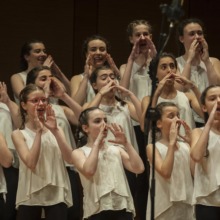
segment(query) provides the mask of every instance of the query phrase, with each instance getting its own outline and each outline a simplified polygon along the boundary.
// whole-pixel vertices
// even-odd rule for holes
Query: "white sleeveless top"
[[[0,102],[0,131],[4,137],[6,141],[7,145],[9,149],[13,155],[13,164],[12,162],[13,167],[18,168],[19,166],[19,161],[18,157],[17,152],[14,145],[12,141],[11,134],[14,128],[13,125],[11,116],[10,111],[7,106],[6,104]]]
[[[130,84],[129,90],[133,92],[137,97],[140,101],[146,96],[150,96],[151,94],[152,82],[148,73],[149,69],[148,65],[145,69],[141,69],[140,70],[141,66],[134,62],[133,63],[131,75]]]
[[[135,211],[133,201],[123,166],[120,152],[118,148],[120,146],[106,145],[104,148],[99,150],[99,155],[98,160],[97,169],[95,173],[91,178],[87,178],[79,172],[80,177],[83,188],[83,195],[84,193],[83,204],[84,218],[88,218],[90,216],[98,213],[104,210],[120,210],[125,209],[129,212],[132,212],[135,216]],[[87,158],[91,152],[91,148],[84,145],[81,149],[84,153]]]
[[[191,66],[191,72],[190,79],[198,88],[201,93],[209,86],[209,81],[207,75],[207,70],[205,65],[203,61],[202,60],[198,66]],[[184,56],[179,56],[181,57],[176,58],[181,75],[182,73],[182,72],[184,68],[186,62],[183,57]],[[204,120],[198,115],[193,111],[195,121],[199,122],[204,123]]]
[[[193,202],[196,204],[200,204],[210,206],[216,206],[220,207],[220,164],[219,160],[220,156],[220,135],[215,133],[212,131],[209,132],[209,137],[208,146],[209,154],[208,158],[204,158],[204,162],[196,163],[195,167],[194,182],[194,187]]]
[[[11,115],[9,110],[6,104],[0,102],[0,131],[3,135],[5,137],[6,141],[7,144],[9,149],[14,150],[16,150],[15,149],[14,145],[12,141],[11,134],[13,130],[13,127]]]
[[[188,146],[183,142],[178,142],[179,148],[175,151],[174,156],[174,161],[172,173],[170,179],[166,179],[161,176],[156,170],[155,173],[155,178],[156,182],[155,189],[155,218],[156,218],[167,210],[172,206],[174,202],[180,202],[185,203],[190,205],[192,204],[193,182],[190,169],[190,150]],[[167,153],[168,147],[158,141],[156,143],[156,147],[160,154],[163,160],[165,159]],[[147,220],[150,220],[150,203],[147,210]],[[173,215],[168,219],[175,219]],[[150,201],[150,194],[148,197],[148,201]],[[183,210],[183,216],[185,215]],[[184,218],[177,218],[180,219],[184,219]],[[152,175],[152,171],[151,173],[150,175]],[[190,218],[185,218],[186,219]]]
[[[136,150],[138,153],[138,147],[136,138],[133,126],[132,125],[130,114],[128,107],[128,106],[126,103],[123,107],[120,103],[121,102],[117,102],[117,104],[113,106],[109,106],[101,104],[100,103],[99,108],[103,110],[106,114],[107,118],[107,122],[110,124],[111,123],[116,123],[122,126],[123,129],[128,140],[133,146]],[[115,139],[112,133],[110,132],[109,131],[106,140],[110,140]]]
[[[162,102],[170,102],[174,103],[178,107],[180,114],[180,119],[184,120],[189,126],[191,129],[195,128],[195,123],[193,117],[192,109],[191,109],[189,101],[187,97],[183,92],[177,91],[177,94],[175,98],[171,99],[165,99],[161,97],[158,98],[158,100],[157,104],[161,103]],[[184,132],[184,130],[182,126],[180,128],[181,133],[183,134]]]
[[[41,135],[41,149],[37,165],[36,166],[35,171],[31,171],[23,162],[20,158],[19,177],[19,181],[17,193],[16,204],[16,208],[20,205],[27,205],[34,206],[32,205],[46,206],[53,205],[64,202],[69,208],[72,204],[71,190],[69,178],[64,163],[63,158],[55,137],[50,131],[47,131]],[[31,149],[36,133],[27,128],[21,131],[26,141],[28,148]]]
[[[52,108],[54,111],[56,117],[57,123],[58,126],[61,127],[64,133],[67,143],[74,149],[76,148],[76,144],[70,124],[67,118],[62,107],[61,106],[56,104],[52,104]]]
[[[148,73],[149,69],[149,67],[143,68],[141,70],[141,66],[139,65],[135,62],[133,62],[133,64],[131,74],[129,90],[133,92],[136,97],[141,101],[145,96],[151,96],[152,82]],[[140,125],[138,124],[140,123],[133,120],[132,121],[133,126],[135,126]]]

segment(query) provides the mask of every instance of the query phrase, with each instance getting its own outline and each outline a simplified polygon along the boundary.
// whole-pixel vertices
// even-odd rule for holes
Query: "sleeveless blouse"
[[[198,88],[201,93],[209,86],[209,81],[207,75],[207,70],[203,61],[202,60],[198,66],[191,66],[191,70],[190,79]],[[179,56],[181,57],[176,58],[181,75],[182,73],[182,72],[184,68],[186,62],[183,57],[184,56]],[[195,121],[199,122],[204,123],[204,120],[198,115],[193,111],[193,113]]]
[[[174,161],[172,173],[170,179],[166,179],[161,176],[156,170],[155,173],[156,184],[155,193],[155,219],[166,211],[175,204],[182,203],[188,204],[193,211],[193,207],[191,207],[192,202],[193,184],[190,168],[190,150],[188,146],[183,142],[178,142],[179,148],[175,151],[174,156]],[[163,160],[165,159],[168,149],[169,148],[160,142],[156,142],[156,147],[160,154]],[[192,219],[192,212],[190,213],[191,215],[187,217],[185,212],[183,210],[182,214],[182,218],[178,218],[173,216],[165,219],[188,219],[188,220]],[[147,220],[151,219],[150,218],[150,204],[147,211]],[[150,203],[150,201],[150,195],[148,199]]]
[[[90,216],[98,213],[104,210],[120,210],[125,209],[129,212],[132,212],[135,216],[135,211],[132,197],[130,191],[126,176],[124,170],[120,153],[119,146],[109,145],[108,147],[107,145],[102,149],[100,149],[98,159],[97,169],[94,175],[89,179],[84,176],[79,172],[80,177],[83,188],[83,193],[84,195],[83,202],[84,218],[88,218]],[[91,151],[91,147],[83,146],[81,149],[84,153],[87,158]]]
[[[64,202],[69,208],[72,204],[71,190],[69,178],[65,167],[62,155],[55,137],[50,131],[47,131],[41,135],[41,146],[39,158],[36,167],[34,171],[30,170],[24,163],[20,158],[19,177],[19,181],[17,193],[16,204],[16,208],[20,205],[28,205],[32,206],[35,205],[44,206],[53,205]],[[20,130],[25,138],[28,148],[31,149],[36,133],[32,131],[26,127],[24,130]]]
[[[109,106],[101,104],[100,103],[99,108],[103,110],[106,114],[108,123],[116,123],[122,126],[123,129],[128,140],[133,146],[136,150],[138,153],[138,147],[136,138],[130,115],[129,108],[128,110],[128,106],[126,103],[123,107],[120,103],[121,102],[117,102],[117,104],[113,106]],[[110,132],[109,131],[106,140],[110,140],[115,139],[112,133]]]
[[[220,155],[220,135],[215,133],[214,132],[210,130],[209,134],[209,138],[208,145],[209,154],[208,158],[203,158],[204,162],[196,163],[195,167],[194,182],[194,192],[193,197],[195,205],[196,204],[200,204],[210,206],[216,206],[220,207],[220,165],[219,161]]]

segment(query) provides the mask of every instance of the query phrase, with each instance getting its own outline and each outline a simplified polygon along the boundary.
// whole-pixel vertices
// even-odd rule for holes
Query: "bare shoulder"
[[[210,57],[210,59],[212,63],[219,62],[220,60],[218,58],[214,57]]]
[[[197,138],[201,135],[202,131],[202,129],[200,128],[194,128],[192,131],[192,138]]]
[[[123,75],[126,67],[126,64],[122,64],[119,69],[121,74],[122,75]]]
[[[75,83],[73,82],[77,83],[75,82],[81,82],[82,78],[83,80],[83,75],[81,74],[76,74],[78,75],[74,75],[71,79],[71,83]]]
[[[83,157],[85,157],[85,155],[82,149],[80,148],[76,148],[78,149],[74,149],[72,152],[72,156],[75,157],[79,158],[79,159]]]
[[[14,73],[16,74],[12,74],[11,77],[11,81],[18,81],[16,80],[22,81],[22,79],[20,75],[18,74],[20,73]]]

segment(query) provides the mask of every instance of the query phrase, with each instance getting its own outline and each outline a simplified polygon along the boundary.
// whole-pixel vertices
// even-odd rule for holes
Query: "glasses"
[[[48,98],[33,98],[35,99],[30,99],[26,101],[33,103],[34,104],[39,104],[40,102],[40,100],[43,104],[47,104],[48,102]]]

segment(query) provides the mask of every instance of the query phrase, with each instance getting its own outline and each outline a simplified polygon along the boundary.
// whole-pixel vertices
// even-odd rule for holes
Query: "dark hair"
[[[23,69],[23,71],[27,69],[28,68],[28,64],[25,58],[25,55],[30,55],[30,52],[32,48],[32,44],[36,43],[40,43],[44,44],[41,40],[33,39],[24,43],[21,49],[20,56],[20,67],[22,71]]]
[[[153,75],[154,76],[156,77],[157,75],[157,71],[158,65],[161,59],[166,57],[170,57],[174,62],[175,67],[177,68],[177,62],[175,56],[171,53],[163,52],[165,53],[160,54],[162,55],[157,56],[151,60],[153,61],[150,62],[149,69],[149,74],[151,79],[153,79]]]
[[[155,109],[156,112],[155,119],[156,122],[162,118],[164,108],[168,107],[172,106],[170,107],[174,107],[178,108],[176,104],[172,102],[162,102],[158,104]],[[159,130],[156,126],[156,131],[159,132],[160,132],[160,128]]]
[[[32,69],[32,70],[28,72],[26,81],[26,85],[30,84],[32,84],[30,83],[35,84],[36,79],[38,76],[39,72],[44,71],[42,70],[47,70],[51,71],[51,69],[47,66],[39,66]]]
[[[108,53],[110,49],[110,45],[106,38],[103,37],[99,35],[93,35],[89,37],[83,42],[82,51],[83,55],[85,58],[88,51],[88,46],[89,42],[90,42],[94,40],[98,40],[103,41],[106,45],[106,50]]]
[[[29,94],[33,92],[38,90],[42,90],[42,91],[44,90],[38,87],[34,84],[30,84],[26,86],[21,90],[21,91],[19,95],[20,107],[20,111],[22,123],[20,129],[24,129],[25,125],[26,117],[26,110],[24,110],[22,106],[22,102],[25,103],[27,103]]]
[[[97,79],[97,78],[99,71],[104,70],[109,70],[109,69],[113,71],[114,72],[111,68],[111,67],[107,65],[102,65],[104,66],[97,67],[92,73],[90,77],[90,81],[91,85],[94,83],[96,83]],[[115,96],[115,99],[120,102],[121,105],[123,106],[127,103],[121,99],[117,96]],[[95,93],[97,93],[97,90],[94,89]],[[117,75],[116,72],[115,75]]]
[[[205,28],[204,24],[200,19],[196,18],[189,18],[187,19],[186,19],[179,23],[176,30],[177,30],[176,32],[176,36],[178,44],[178,55],[180,55],[185,52],[183,51],[185,50],[183,44],[179,41],[179,37],[184,35],[184,28],[189,24],[194,23],[199,24],[202,28],[203,32],[205,32]]]
[[[87,134],[83,131],[82,126],[83,125],[88,125],[89,115],[89,113],[93,111],[98,109],[101,110],[99,107],[91,107],[89,108],[88,108],[82,111],[79,117],[79,124],[76,130],[76,134],[75,134],[77,142],[77,147],[81,147],[87,143]]]
[[[202,93],[200,99],[201,104],[204,105],[205,105],[205,101],[208,91],[213,88],[220,87],[220,85],[211,85],[207,87]],[[204,119],[206,123],[207,121],[209,116],[207,112],[203,112],[204,116]]]

